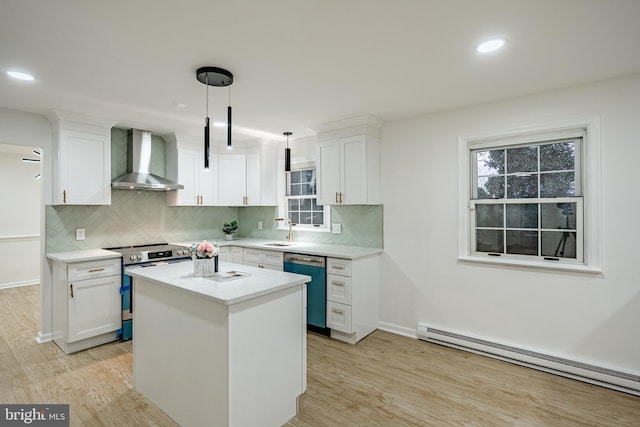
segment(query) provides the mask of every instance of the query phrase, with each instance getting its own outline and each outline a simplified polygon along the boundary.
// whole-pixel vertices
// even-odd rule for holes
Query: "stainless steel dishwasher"
[[[326,327],[326,261],[325,257],[300,254],[290,253],[284,253],[284,271],[307,275],[313,279],[307,285],[307,330],[329,336],[331,331]]]

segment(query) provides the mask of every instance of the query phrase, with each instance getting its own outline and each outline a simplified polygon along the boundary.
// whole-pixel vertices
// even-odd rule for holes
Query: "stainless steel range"
[[[123,340],[128,340],[132,338],[133,309],[132,298],[132,288],[133,284],[131,276],[127,274],[128,269],[152,267],[161,264],[191,261],[191,252],[189,248],[179,245],[164,243],[157,243],[155,244],[118,247],[105,249],[121,253],[123,257],[122,260],[123,269],[122,274],[122,282],[120,290],[122,297],[122,327],[118,334],[119,338]]]

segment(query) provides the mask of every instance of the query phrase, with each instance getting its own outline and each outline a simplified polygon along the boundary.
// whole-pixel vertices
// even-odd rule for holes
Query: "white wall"
[[[44,205],[51,203],[52,173],[52,138],[50,122],[45,117],[41,115],[0,108],[0,143],[4,143],[41,148],[42,192],[40,211],[40,230],[45,230]],[[41,328],[38,335],[40,341],[51,340],[51,279],[47,261],[45,257],[45,236],[41,236],[39,250],[40,258],[41,308]]]
[[[31,150],[17,146],[2,146],[0,148],[0,184],[0,198],[3,202],[4,207],[0,211],[0,288],[18,285],[40,283],[40,227],[41,181],[34,178],[40,171],[40,163],[23,163],[22,158],[38,158]]]
[[[381,159],[384,212],[384,251],[381,269],[381,319],[386,329],[413,334],[419,321],[434,326],[630,372],[640,373],[640,342],[637,331],[640,321],[640,244],[638,171],[640,164],[640,74],[633,76],[526,97],[387,123],[383,126]],[[598,275],[491,266],[457,262],[458,209],[457,202],[457,139],[459,135],[474,134],[594,115],[601,116],[602,161],[603,273]]]

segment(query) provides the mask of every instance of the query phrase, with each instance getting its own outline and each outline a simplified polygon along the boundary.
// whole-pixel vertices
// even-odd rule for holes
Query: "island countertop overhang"
[[[231,305],[256,298],[306,283],[312,280],[309,276],[248,266],[219,261],[219,272],[237,271],[250,274],[248,276],[222,281],[217,281],[210,277],[193,277],[193,262],[188,261],[177,263],[158,265],[148,268],[135,268],[127,269],[127,274],[133,277],[150,281],[162,286],[167,286],[208,299],[223,305]]]

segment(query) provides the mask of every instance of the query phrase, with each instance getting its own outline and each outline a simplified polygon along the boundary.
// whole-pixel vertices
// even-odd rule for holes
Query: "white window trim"
[[[323,215],[324,221],[324,225],[318,226],[299,224],[293,226],[293,231],[317,232],[326,233],[331,232],[331,223],[330,218],[331,206],[327,205],[324,205],[324,211]],[[289,182],[285,172],[284,183],[285,181],[285,189],[284,194],[281,198],[281,203],[278,204],[279,217],[288,217],[287,200],[286,195]],[[292,163],[291,168],[292,171],[311,168],[317,168],[316,162],[312,160],[308,161]],[[288,231],[288,221],[279,221],[278,223],[277,230]]]
[[[481,134],[458,136],[458,260],[464,262],[515,266],[594,273],[602,273],[601,196],[601,155],[600,122],[599,115],[556,122],[539,124]],[[515,259],[508,259],[501,257],[472,256],[471,227],[471,151],[480,148],[490,147],[500,140],[508,139],[513,143],[526,143],[548,138],[553,139],[561,138],[571,135],[577,131],[584,131],[582,163],[584,167],[582,174],[582,188],[584,212],[583,220],[584,252],[584,259],[582,263]]]

